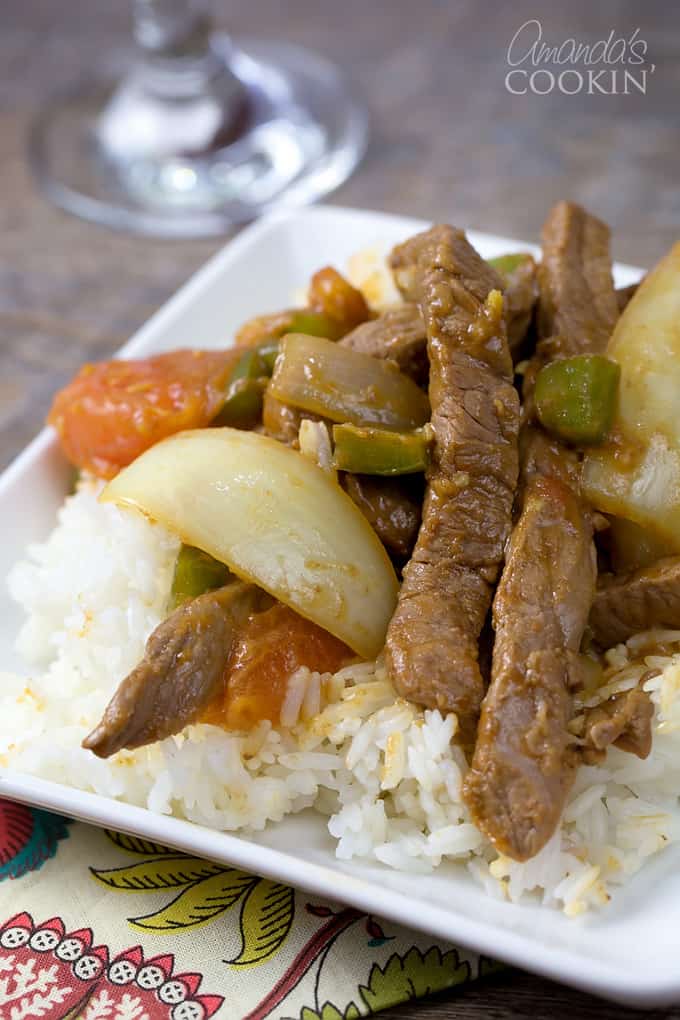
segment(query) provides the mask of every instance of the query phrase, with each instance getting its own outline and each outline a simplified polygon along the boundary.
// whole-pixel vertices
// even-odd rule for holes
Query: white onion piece
[[[668,552],[680,551],[680,248],[679,242],[645,278],[618,321],[606,353],[620,364],[621,372],[617,413],[609,441],[588,451],[584,459],[583,486],[587,498],[599,510],[634,522],[668,546]]]
[[[375,657],[384,645],[386,629],[396,603],[398,583],[391,561],[368,522],[340,486],[324,471],[297,452],[268,437],[251,432],[222,428],[182,432],[150,448],[108,484],[100,498],[139,510],[168,527],[186,543],[198,547],[229,566],[241,578],[252,581],[301,614],[336,636],[365,658]]]
[[[333,451],[328,427],[325,422],[317,422],[306,418],[301,421],[298,433],[298,441],[301,454],[315,463],[323,470],[335,478],[336,472],[333,463]]]

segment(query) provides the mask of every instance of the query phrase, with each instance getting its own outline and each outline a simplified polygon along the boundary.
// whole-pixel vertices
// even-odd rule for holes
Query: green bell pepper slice
[[[533,261],[533,257],[528,253],[510,253],[498,256],[487,260],[488,264],[491,266],[505,279],[510,276],[521,266],[525,263]]]
[[[228,583],[233,576],[227,566],[196,547],[182,544],[177,557],[171,589],[171,604],[173,609],[184,602],[221,587]]]
[[[605,440],[611,427],[616,409],[620,369],[617,363],[601,355],[579,355],[552,362],[544,367],[537,376],[534,395],[537,416],[544,428],[561,439],[576,446],[597,445]]]
[[[432,440],[432,429],[429,425],[408,432],[398,432],[343,423],[333,426],[334,454],[334,465],[336,469],[354,473],[392,476],[424,472],[429,464],[429,450]]]

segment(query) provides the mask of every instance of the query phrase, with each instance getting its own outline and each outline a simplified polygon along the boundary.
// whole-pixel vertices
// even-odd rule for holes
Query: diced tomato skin
[[[225,672],[225,686],[223,699],[209,708],[201,720],[231,730],[248,730],[265,718],[278,725],[290,675],[302,666],[318,672],[334,672],[354,657],[354,653],[337,638],[278,602],[271,609],[253,616],[237,638]]]
[[[317,271],[311,278],[308,295],[309,305],[313,310],[323,313],[339,324],[344,332],[348,332],[356,326],[370,318],[370,310],[361,292],[356,288],[341,274],[330,265]]]
[[[222,404],[229,378],[242,352],[237,348],[224,351],[202,351],[186,349],[141,360],[116,360],[83,366],[74,379],[55,395],[47,420],[56,429],[65,454],[74,465],[107,480],[155,443],[179,431],[208,425]]]

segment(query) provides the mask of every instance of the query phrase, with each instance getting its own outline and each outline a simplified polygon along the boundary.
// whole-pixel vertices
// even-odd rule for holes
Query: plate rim
[[[132,832],[226,864],[252,870],[253,849],[257,850],[257,872],[314,894],[329,897],[478,952],[487,953],[508,963],[628,1006],[665,1006],[680,1000],[680,971],[663,981],[657,975],[616,969],[609,961],[589,959],[569,948],[539,944],[526,935],[493,922],[477,920],[383,886],[342,870],[342,888],[337,887],[338,873],[325,865],[297,857],[291,852],[256,843],[236,833],[224,832],[108,797],[0,767],[0,795],[101,826]],[[429,225],[426,220],[385,212],[325,204],[274,213],[247,227],[220,247],[133,335],[113,356],[130,356],[145,345],[148,338],[172,322],[177,313],[252,246],[281,226],[301,220],[362,220],[417,231]],[[46,426],[0,473],[0,499],[26,469],[57,443],[54,431]],[[485,240],[535,251],[538,246],[527,241],[467,229],[472,240]],[[638,267],[617,263],[615,268],[631,280],[645,273]],[[494,940],[500,930],[504,935],[500,948]],[[211,848],[204,843],[217,839],[221,846]],[[488,897],[480,886],[480,904]]]

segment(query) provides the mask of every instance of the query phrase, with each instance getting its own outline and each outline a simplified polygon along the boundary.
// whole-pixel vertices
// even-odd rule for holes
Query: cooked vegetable
[[[278,341],[269,341],[260,345],[256,348],[260,362],[265,370],[259,374],[270,376],[273,372],[277,356],[279,355],[280,346]]]
[[[298,433],[298,440],[300,452],[311,460],[326,472],[330,472],[335,478],[335,466],[333,460],[333,454],[328,426],[325,422],[312,420],[305,418],[301,421]]]
[[[210,424],[214,426],[230,426],[244,429],[251,428],[258,424],[262,415],[263,397],[268,381],[266,377],[252,379],[248,378],[239,378],[229,384],[226,398],[219,412]]]
[[[528,262],[533,262],[533,256],[528,253],[508,253],[487,260],[490,265],[504,278],[511,274],[522,265]]]
[[[342,335],[369,318],[370,312],[362,293],[354,287],[336,270],[329,266],[318,271],[311,279],[308,295],[308,301],[311,309],[326,316],[334,322]],[[299,332],[305,332],[302,328]]]
[[[234,369],[230,378],[226,398],[219,412],[211,424],[219,426],[225,425],[241,428],[250,428],[258,424],[262,416],[263,396],[268,380],[272,373],[279,349],[278,341],[271,341],[249,349],[241,356]]]
[[[611,518],[608,530],[610,553],[614,570],[617,574],[629,573],[651,565],[661,559],[673,555],[674,549],[656,533],[622,518]]]
[[[349,422],[359,425],[373,425],[402,430],[422,426],[429,418],[429,402],[425,393],[393,364],[333,343],[325,339],[293,334],[283,339],[269,391],[279,400],[338,422]]]
[[[584,464],[583,483],[587,497],[600,510],[634,521],[668,543],[674,552],[680,549],[680,244],[676,244],[670,252],[644,280],[621,316],[612,336],[607,353],[621,365],[621,378],[618,409],[609,442],[600,448],[588,452]]]
[[[170,528],[186,543],[197,547],[229,566],[237,576],[251,581],[337,637],[366,658],[374,657],[383,646],[387,624],[396,604],[397,580],[391,562],[373,530],[351,500],[327,474],[298,453],[260,434],[225,428],[185,432],[153,447],[115,478],[104,490],[101,499],[136,508]]]
[[[535,386],[535,403],[538,416],[543,426],[559,438],[578,446],[593,445],[603,442],[611,427],[615,412],[620,369],[617,363],[601,355],[584,354],[551,362],[539,372]]]
[[[230,385],[242,379],[255,379],[272,374],[268,370],[267,363],[262,353],[265,348],[270,352],[272,344],[268,343],[250,349],[243,353],[233,370],[230,379]],[[275,343],[274,347],[279,347]],[[273,358],[275,362],[276,354]]]
[[[173,609],[188,600],[226,585],[231,575],[227,566],[196,547],[182,544],[177,557],[171,589],[171,604]]]
[[[285,725],[285,701],[291,676],[302,666],[318,672],[334,672],[354,656],[351,650],[331,634],[279,602],[268,610],[254,614],[238,633],[229,658],[223,695],[208,708],[200,721],[235,730],[248,730],[265,718],[278,725],[280,721]]]
[[[141,360],[116,360],[94,365],[85,365],[68,385],[56,394],[47,422],[55,427],[66,455],[73,464],[100,477],[109,478],[158,441],[178,431],[207,426],[223,403],[227,382],[242,352],[233,348],[223,352],[188,350],[180,350]]]
[[[283,336],[287,332],[296,332],[314,336],[319,336],[331,339],[339,339],[344,332],[344,325],[322,310],[304,309],[297,309],[294,313],[288,329],[279,335]]]
[[[424,471],[428,464],[432,433],[429,426],[409,432],[394,432],[376,428],[363,428],[350,424],[341,424],[333,426],[334,460],[336,469],[358,473],[380,475],[397,475],[410,474]]]
[[[309,309],[289,309],[279,312],[256,317],[246,322],[237,332],[235,342],[242,347],[259,346],[267,342],[279,339],[287,333],[296,332],[333,339],[339,339],[345,331],[343,325],[322,312]]]

